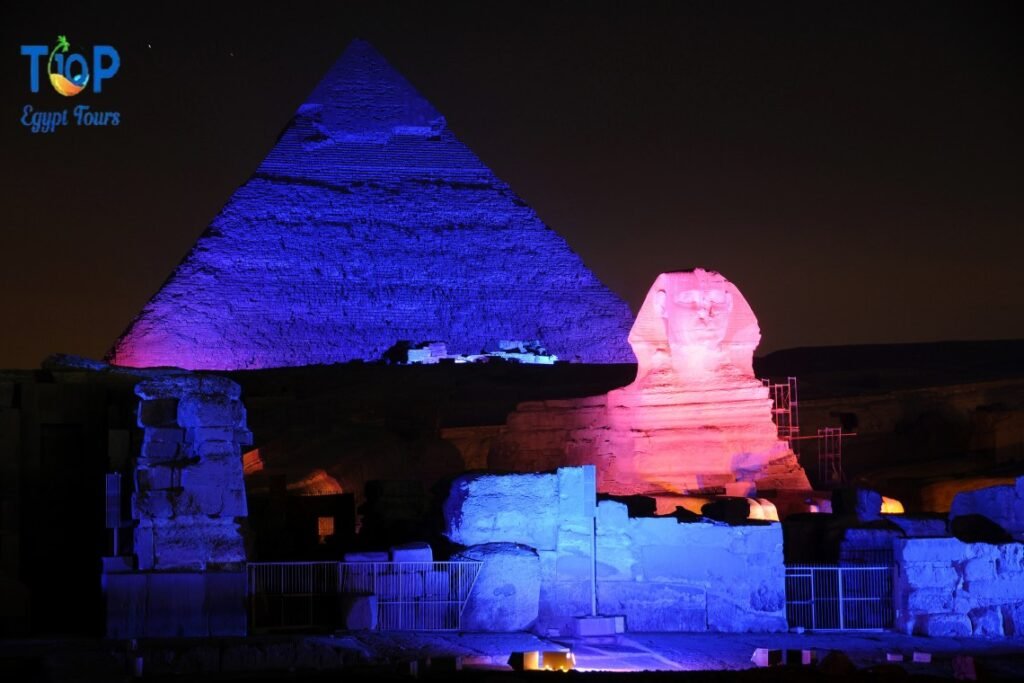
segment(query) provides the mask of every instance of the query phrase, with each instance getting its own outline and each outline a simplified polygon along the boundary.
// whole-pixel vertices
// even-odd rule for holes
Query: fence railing
[[[344,622],[344,603],[352,596],[375,595],[377,607],[377,628],[381,630],[460,630],[461,616],[480,569],[481,562],[283,562],[249,563],[247,573],[251,631],[328,629],[341,627]]]
[[[887,564],[865,565],[787,565],[786,570],[786,612],[789,626],[821,631],[850,630],[884,630],[892,627],[894,619],[893,598],[893,566]]]

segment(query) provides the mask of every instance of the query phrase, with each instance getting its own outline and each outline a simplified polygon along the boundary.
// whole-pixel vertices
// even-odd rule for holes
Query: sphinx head
[[[697,269],[692,271],[664,273],[659,276],[650,290],[630,334],[629,340],[638,359],[638,380],[653,372],[662,373],[671,372],[682,378],[726,372],[752,375],[753,351],[761,338],[756,319],[749,305],[734,285],[718,273]]]
[[[713,279],[705,270],[693,271],[694,278],[666,277],[665,289],[656,289],[655,294],[655,312],[664,322],[668,342],[671,349],[700,348],[713,351],[720,348],[726,336],[733,308],[733,298],[729,289]]]

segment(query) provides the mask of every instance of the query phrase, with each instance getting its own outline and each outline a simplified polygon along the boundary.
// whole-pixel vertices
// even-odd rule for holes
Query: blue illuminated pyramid
[[[353,42],[300,108],[258,170],[232,196],[176,270],[116,342],[108,357],[116,364],[135,366],[171,365],[193,369],[245,369],[378,359],[397,342],[445,341],[450,353],[478,353],[496,339],[537,340],[561,359],[591,363],[635,362],[626,340],[633,318],[627,305],[601,283],[569,246],[447,129],[445,119],[366,42]]]

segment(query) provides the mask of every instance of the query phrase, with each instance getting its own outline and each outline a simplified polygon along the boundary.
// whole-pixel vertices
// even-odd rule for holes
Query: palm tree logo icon
[[[65,35],[58,35],[56,44],[51,51],[47,64],[47,71],[51,84],[58,93],[64,96],[70,97],[78,94],[87,86],[90,74],[86,61],[80,54],[67,55],[70,49],[70,44]],[[54,61],[59,53],[56,72],[54,68]],[[73,65],[77,65],[77,69],[73,69]]]

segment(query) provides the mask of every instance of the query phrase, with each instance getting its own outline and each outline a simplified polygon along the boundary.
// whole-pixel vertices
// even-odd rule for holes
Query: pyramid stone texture
[[[538,339],[559,359],[591,363],[635,362],[626,338],[633,318],[626,304],[601,283],[569,246],[447,129],[444,118],[366,42],[353,42],[302,106],[253,176],[234,194],[156,295],[148,302],[108,354],[113,363],[130,366],[176,366],[191,369],[244,369],[377,359],[396,342],[446,341],[451,353],[478,353],[497,339]]]

